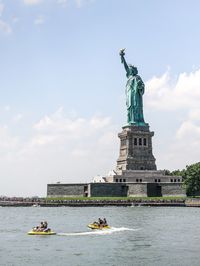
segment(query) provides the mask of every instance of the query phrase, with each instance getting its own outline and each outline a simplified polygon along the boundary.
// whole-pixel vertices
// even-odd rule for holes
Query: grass
[[[164,200],[184,200],[188,197],[182,197],[174,196],[172,197],[54,197],[48,197],[44,199],[47,201],[56,201],[63,200],[61,201],[68,200],[73,200],[86,201],[90,200],[95,201],[109,201],[126,200],[142,200],[147,201]]]

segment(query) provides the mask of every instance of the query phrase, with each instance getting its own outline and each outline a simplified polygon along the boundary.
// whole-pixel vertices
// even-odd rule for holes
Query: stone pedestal
[[[147,124],[143,126],[130,125],[123,127],[123,131],[117,135],[120,137],[120,153],[119,157],[117,161],[117,166],[116,171],[125,170],[156,170],[155,158],[152,152],[152,139],[154,132],[149,132],[149,125]]]

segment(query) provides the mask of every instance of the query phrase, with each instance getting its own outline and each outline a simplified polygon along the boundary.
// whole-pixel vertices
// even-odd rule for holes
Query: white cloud
[[[83,4],[83,0],[75,0],[76,4],[78,8],[82,8],[81,7]]]
[[[200,108],[196,108],[192,109],[189,113],[189,119],[195,121],[199,121],[200,119]]]
[[[8,34],[12,33],[12,29],[9,24],[2,20],[0,20],[0,31],[1,31],[6,34]]]
[[[71,155],[75,157],[76,159],[80,157],[83,157],[88,156],[88,150],[84,149],[85,150],[81,149],[74,149],[73,151],[72,149]]]
[[[35,5],[39,4],[44,0],[23,0],[24,4],[27,5]]]
[[[57,139],[56,136],[50,135],[51,136],[47,135],[45,135],[39,134],[35,136],[30,143],[30,146],[28,146],[29,150],[31,147],[31,149],[35,147],[39,148],[37,147],[41,146],[48,145],[55,141]]]
[[[187,116],[183,122],[180,125],[176,133],[176,137],[175,140],[179,146],[181,143],[181,149],[185,148],[184,149],[185,156],[193,159],[193,161],[199,161],[200,156],[200,152],[198,148],[199,146],[200,148],[200,106],[199,108],[190,110]],[[189,150],[189,153],[185,153],[185,150]],[[198,157],[195,156],[196,152],[198,155]],[[181,153],[181,150],[178,151]],[[196,150],[195,154],[194,150]]]
[[[196,125],[193,121],[187,120],[189,121],[185,120],[180,126],[175,133],[173,138],[169,144],[168,142],[168,147],[166,150],[166,152],[163,157],[163,163],[166,163],[166,165],[170,165],[171,169],[182,169],[186,167],[186,165],[192,164],[198,162],[199,162],[200,154],[200,123]]]
[[[16,124],[17,123],[22,120],[23,116],[21,113],[17,113],[19,114],[14,115],[13,120]]]
[[[102,117],[93,117],[90,121],[91,128],[92,127],[95,129],[99,129],[103,128],[108,125],[110,124],[110,119],[111,121],[110,117],[100,118]]]
[[[199,140],[199,144],[200,142],[200,127],[196,125],[190,121],[184,121],[181,125],[177,131],[176,135],[177,139],[186,140],[186,137],[189,141],[190,138],[190,144],[197,139]],[[185,143],[188,145],[188,141]],[[192,136],[192,140],[191,138]]]
[[[5,125],[2,126],[0,126],[0,156],[1,160],[2,158],[6,159],[11,156],[12,153],[15,152],[18,146],[18,138],[16,136],[12,137],[7,126]]]
[[[44,20],[45,21],[43,16],[38,16],[34,21],[35,26],[36,25],[39,25],[44,24]]]
[[[6,34],[10,34],[12,32],[12,28],[11,27],[7,22],[2,19],[0,19],[0,31]],[[4,10],[4,6],[5,8],[4,4],[0,2],[0,16],[1,18]]]
[[[154,77],[146,83],[146,87],[147,91],[145,97],[147,110],[152,109],[162,117],[167,118],[168,129],[173,137],[166,142],[162,142],[165,148],[160,149],[158,146],[158,161],[162,161],[161,165],[165,168],[169,167],[172,169],[183,168],[188,164],[199,161],[200,155],[200,149],[198,148],[200,145],[200,76],[200,70],[197,70],[190,73],[181,73],[175,81],[168,72],[159,77]],[[174,131],[170,132],[172,130],[172,126],[176,121],[176,125]]]
[[[0,17],[1,17],[4,10],[4,4],[2,3],[0,3]]]
[[[8,112],[12,109],[11,108],[9,105],[6,105],[4,108],[5,111]]]
[[[57,3],[63,7],[67,7],[68,1],[69,0],[58,0]]]
[[[57,3],[64,8],[70,5],[70,3],[75,3],[76,7],[79,8],[83,7],[86,3],[91,3],[95,1],[93,0],[57,0]]]
[[[95,1],[93,0],[75,0],[75,1],[77,8],[81,8],[84,4],[89,3],[91,3]]]
[[[37,123],[34,125],[34,129],[38,132],[42,134],[53,134],[59,138],[60,135],[64,134],[66,136],[64,137],[69,137],[76,138],[77,134],[79,136],[81,130],[83,135],[85,130],[86,132],[86,120],[83,118],[77,118],[73,120],[70,119],[64,116],[64,112],[62,107],[61,107],[53,114],[49,116],[48,115],[43,118]]]
[[[175,110],[185,108],[193,108],[199,106],[200,98],[200,70],[189,73],[181,73],[175,82],[173,80],[167,72],[162,76],[160,78],[154,77],[150,80],[146,82],[146,86],[147,90],[146,94],[147,100],[147,106],[162,110]]]
[[[6,190],[8,194],[35,195],[33,194],[45,195],[46,191],[46,184],[52,181],[56,182],[58,177],[61,182],[83,182],[90,181],[94,175],[100,172],[104,174],[112,167],[117,158],[118,147],[119,143],[116,130],[109,117],[95,116],[88,119],[80,117],[70,118],[66,116],[62,107],[54,113],[41,118],[38,122],[33,125],[32,131],[28,139],[24,140],[23,138],[11,137],[7,127],[0,130],[0,136],[2,143],[0,140],[0,153],[1,157],[0,164],[0,176],[9,175],[9,183],[14,184],[5,189],[7,181],[0,185],[0,195]],[[21,189],[19,184],[23,185]]]
[[[14,23],[18,23],[20,19],[19,17],[13,16],[12,19],[13,24]]]
[[[104,131],[109,129],[111,126],[111,121],[109,117],[100,117],[94,116],[88,120],[84,118],[79,117],[72,119],[70,119],[64,115],[63,108],[59,108],[55,113],[50,116],[46,116],[39,121],[39,122],[34,125],[35,133],[30,145],[31,149],[34,147],[49,145],[55,145],[60,148],[68,142],[71,147],[72,143],[77,143],[73,149],[80,152],[73,152],[73,154],[84,154],[94,140],[93,139],[96,135],[100,140],[101,136],[106,133]]]

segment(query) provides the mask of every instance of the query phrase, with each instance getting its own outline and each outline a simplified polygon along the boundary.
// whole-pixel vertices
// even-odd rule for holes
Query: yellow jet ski
[[[36,231],[30,230],[32,231],[30,231],[26,234],[31,235],[56,235],[56,233],[50,230],[51,231],[44,232],[40,231],[42,232]]]
[[[91,229],[96,229],[100,230],[111,229],[111,227],[107,225],[101,225],[101,226],[97,223],[91,223],[93,224],[88,224],[88,227]]]

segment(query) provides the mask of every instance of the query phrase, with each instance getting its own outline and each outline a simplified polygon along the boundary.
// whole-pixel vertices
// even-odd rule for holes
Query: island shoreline
[[[55,200],[51,199],[51,200],[38,199],[37,201],[33,200],[28,201],[26,200],[21,201],[15,200],[0,200],[0,207],[105,207],[109,206],[122,207],[137,207],[141,206],[156,207],[200,207],[200,198],[196,198],[174,199],[146,199],[142,198],[142,199],[111,200],[91,199],[93,200],[87,199],[81,199]]]

